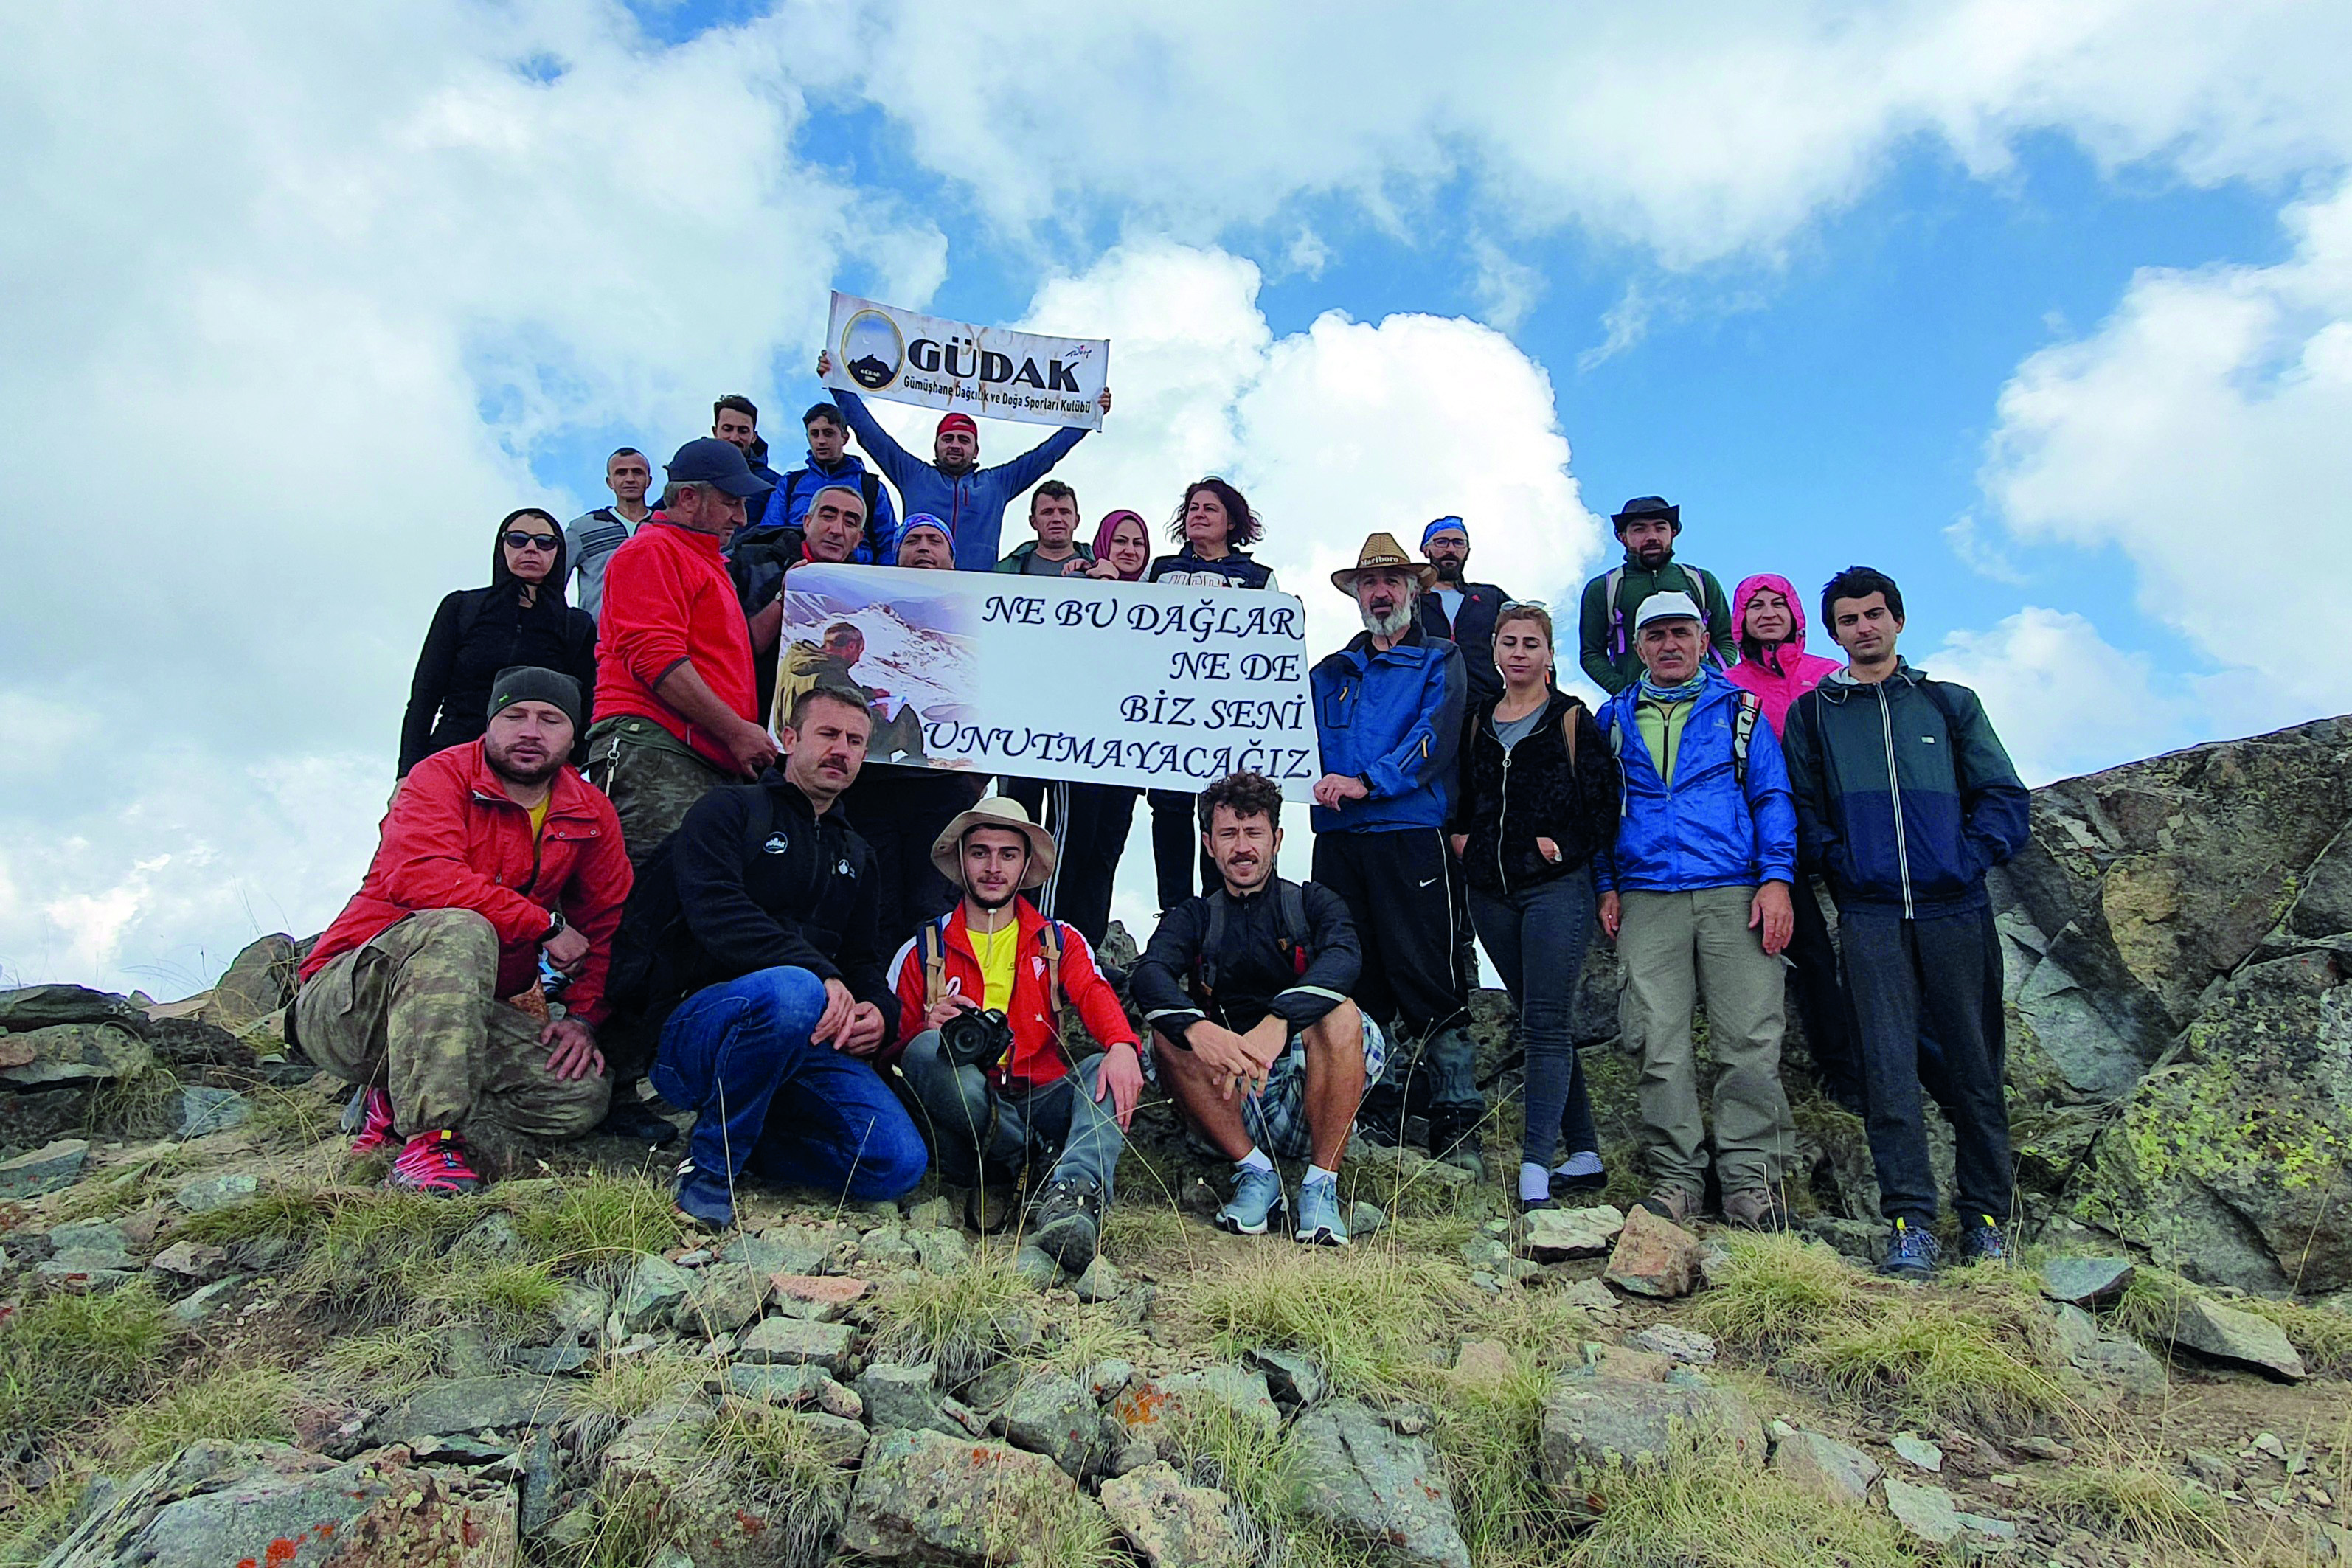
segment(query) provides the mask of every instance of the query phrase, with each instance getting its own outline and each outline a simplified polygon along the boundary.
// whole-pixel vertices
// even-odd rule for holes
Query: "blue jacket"
[[[896,538],[897,523],[890,494],[856,455],[846,453],[829,469],[819,465],[812,451],[803,465],[784,475],[769,494],[765,510],[745,532],[772,531],[787,527],[804,528],[804,518],[816,492],[829,486],[843,485],[858,489],[869,503],[865,537],[851,559],[863,564],[873,562],[872,542],[877,537]]]
[[[1066,426],[1055,430],[1035,447],[1005,464],[971,470],[950,480],[929,462],[909,454],[878,425],[856,393],[835,387],[830,393],[866,452],[898,489],[908,516],[929,513],[946,522],[953,538],[956,568],[964,571],[992,571],[999,557],[1003,512],[1007,504],[1044,477],[1088,433],[1084,427]],[[875,561],[896,562],[896,522],[887,532],[869,527],[866,541]]]
[[[1899,661],[1895,672],[1878,683],[1857,683],[1839,671],[1791,704],[1786,724],[1787,760],[1801,820],[1805,865],[1823,872],[1841,908],[1855,903],[1899,909],[1905,917],[1979,908],[1987,901],[1983,872],[2013,858],[2030,838],[2030,798],[1972,689],[1937,681]]]
[[[1756,701],[1711,666],[1704,668],[1705,687],[1681,729],[1672,785],[1663,778],[1638,726],[1635,710],[1641,689],[1639,679],[1607,701],[1595,717],[1620,760],[1625,798],[1615,845],[1595,858],[1599,890],[1686,891],[1795,879],[1798,824],[1780,743],[1759,711],[1749,731],[1744,784],[1733,751],[1740,706]]]
[[[1314,832],[1364,832],[1443,826],[1448,815],[1466,689],[1466,675],[1459,649],[1448,641],[1428,638],[1414,627],[1391,650],[1377,652],[1367,632],[1316,665],[1309,677],[1324,772],[1360,777],[1370,788],[1370,795],[1335,808],[1315,805],[1309,816]]]

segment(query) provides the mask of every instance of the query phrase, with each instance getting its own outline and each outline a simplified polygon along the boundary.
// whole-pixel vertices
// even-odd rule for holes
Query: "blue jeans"
[[[1598,1141],[1578,1052],[1572,1044],[1571,1017],[1583,963],[1595,923],[1596,897],[1589,867],[1499,898],[1471,888],[1467,900],[1475,928],[1519,1012],[1518,1031],[1525,1052],[1525,1125],[1521,1160],[1549,1167],[1562,1140],[1570,1153],[1598,1151]]]
[[[1095,1100],[1103,1054],[1093,1054],[1078,1061],[1076,1072],[1027,1090],[998,1091],[978,1066],[957,1066],[946,1057],[939,1030],[925,1030],[908,1042],[899,1066],[929,1119],[942,1179],[952,1185],[974,1186],[984,1172],[992,1181],[1004,1181],[1018,1173],[1032,1147],[1052,1155],[1051,1179],[1093,1180],[1108,1205],[1124,1139],[1108,1102]]]
[[[810,1036],[826,1004],[823,983],[810,971],[779,965],[695,992],[669,1016],[649,1078],[666,1100],[698,1113],[688,1148],[696,1170],[735,1179],[748,1167],[765,1179],[866,1201],[897,1198],[919,1184],[929,1164],[924,1143],[896,1097],[868,1063],[813,1043]]]

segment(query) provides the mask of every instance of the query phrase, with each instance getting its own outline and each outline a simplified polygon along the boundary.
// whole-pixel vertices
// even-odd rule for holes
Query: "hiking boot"
[[[1287,1205],[1280,1175],[1273,1169],[1238,1168],[1232,1199],[1217,1212],[1214,1222],[1219,1228],[1236,1235],[1258,1236],[1266,1234],[1270,1226],[1287,1216]]]
[[[391,1143],[395,1138],[393,1106],[387,1091],[380,1086],[363,1086],[358,1089],[343,1113],[341,1124],[342,1131],[355,1135],[351,1151],[355,1153],[368,1152]]]
[[[1598,1152],[1587,1150],[1571,1152],[1565,1161],[1552,1171],[1551,1188],[1554,1195],[1596,1193],[1602,1191],[1607,1186],[1607,1175],[1601,1157]]]
[[[635,1140],[657,1147],[674,1142],[680,1135],[676,1124],[658,1115],[635,1095],[635,1085],[616,1086],[606,1117],[591,1131],[591,1135]]]
[[[1755,1187],[1734,1192],[1726,1195],[1723,1202],[1723,1213],[1727,1222],[1741,1228],[1764,1232],[1781,1232],[1788,1229],[1790,1221],[1789,1212],[1779,1193],[1769,1187]]]
[[[1965,1266],[1982,1263],[2005,1264],[2011,1259],[2005,1237],[1997,1222],[1990,1216],[1981,1216],[1981,1223],[1963,1224],[1960,1232],[1958,1245],[1961,1261]]]
[[[1339,1209],[1337,1181],[1321,1180],[1304,1183],[1299,1194],[1296,1240],[1301,1244],[1349,1247],[1352,1242]]]
[[[1639,1207],[1678,1226],[1687,1225],[1699,1209],[1699,1195],[1679,1185],[1661,1184],[1639,1202]]]
[[[1403,1142],[1403,1116],[1401,1100],[1391,1103],[1385,1100],[1377,1101],[1368,1098],[1359,1109],[1353,1129],[1368,1144],[1386,1148],[1399,1147]]]
[[[728,1229],[734,1222],[733,1199],[730,1184],[721,1173],[702,1171],[689,1159],[679,1165],[674,1197],[677,1212],[696,1228],[714,1234]]]
[[[480,1190],[485,1181],[470,1164],[465,1145],[454,1131],[445,1130],[420,1133],[407,1140],[383,1183],[388,1188],[445,1197],[466,1195]]]
[[[1103,1201],[1099,1184],[1089,1179],[1058,1178],[1048,1182],[1030,1209],[1030,1240],[1072,1274],[1082,1273],[1096,1258]]]
[[[1933,1275],[1940,1260],[1940,1245],[1931,1232],[1922,1227],[1915,1227],[1902,1218],[1894,1222],[1885,1256],[1877,1271],[1885,1276],[1924,1280]]]
[[[1484,1180],[1485,1161],[1477,1142],[1484,1113],[1471,1107],[1439,1107],[1431,1111],[1429,1144],[1431,1159],[1467,1171],[1474,1180]]]

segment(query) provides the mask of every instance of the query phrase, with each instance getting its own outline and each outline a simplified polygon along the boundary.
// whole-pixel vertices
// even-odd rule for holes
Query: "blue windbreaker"
[[[1466,689],[1466,674],[1460,650],[1449,641],[1425,637],[1416,626],[1391,649],[1376,653],[1367,632],[1316,665],[1309,675],[1323,771],[1364,779],[1370,796],[1333,808],[1316,805],[1309,815],[1314,831],[1383,831],[1423,826],[1442,827],[1448,815]]]
[[[845,485],[865,494],[866,465],[856,454],[846,453],[829,469],[820,466],[811,451],[803,466],[784,475],[768,495],[766,509],[744,532],[761,532],[786,528],[804,528],[805,514],[818,491],[830,486]],[[871,542],[877,537],[895,539],[898,526],[889,490],[879,483],[875,483],[865,534],[851,560],[864,564],[875,561]]]
[[[1639,680],[1609,700],[1595,717],[1620,757],[1625,801],[1615,845],[1594,858],[1599,890],[1690,891],[1725,886],[1752,887],[1769,879],[1793,883],[1797,858],[1796,814],[1780,745],[1759,712],[1750,732],[1743,789],[1734,757],[1735,724],[1743,700],[1755,701],[1711,666],[1704,667],[1705,686],[1680,733],[1673,784],[1663,780],[1636,720]]]
[[[898,489],[907,515],[931,514],[946,523],[953,539],[957,570],[992,572],[999,559],[1003,513],[1007,504],[1044,477],[1088,433],[1084,427],[1062,426],[1029,451],[1004,464],[971,470],[951,480],[929,461],[908,453],[878,425],[856,393],[835,387],[828,390],[868,457]],[[869,528],[866,540],[875,561],[896,562],[897,525],[894,520],[886,538],[882,530]]]

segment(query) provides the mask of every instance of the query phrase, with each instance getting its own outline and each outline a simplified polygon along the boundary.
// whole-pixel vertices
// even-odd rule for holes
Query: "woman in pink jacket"
[[[1741,658],[1725,672],[1733,683],[1756,695],[1776,736],[1781,734],[1790,704],[1841,666],[1840,661],[1806,652],[1803,603],[1786,578],[1768,574],[1748,576],[1739,583],[1733,597],[1732,617]],[[1819,900],[1807,877],[1792,900],[1797,921],[1789,949],[1797,1008],[1823,1090],[1835,1102],[1859,1114],[1862,1109],[1861,1079],[1834,952]]]

